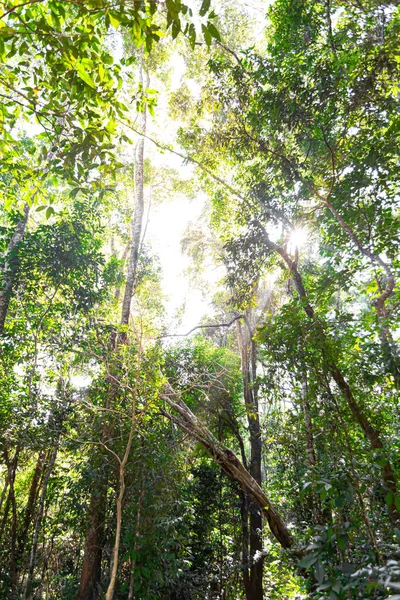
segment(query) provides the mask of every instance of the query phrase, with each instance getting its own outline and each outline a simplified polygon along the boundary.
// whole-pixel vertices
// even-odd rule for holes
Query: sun
[[[291,233],[288,240],[288,252],[292,253],[300,249],[305,246],[308,240],[308,231],[304,228],[295,228]]]

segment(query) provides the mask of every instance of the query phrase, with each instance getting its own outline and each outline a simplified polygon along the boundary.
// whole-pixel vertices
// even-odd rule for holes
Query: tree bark
[[[17,511],[15,495],[15,481],[20,450],[20,445],[18,444],[12,461],[9,456],[8,449],[5,445],[3,452],[9,475],[9,504],[12,510],[10,550],[10,556],[9,560],[10,570],[10,581],[11,597],[14,598],[16,593],[17,579],[17,573],[16,546],[18,521],[17,520]]]
[[[116,529],[112,560],[112,566],[109,585],[106,594],[106,600],[113,600],[119,561],[119,551],[122,522],[122,506],[125,490],[125,470],[131,450],[134,434],[136,427],[136,391],[133,396],[130,431],[123,458],[122,459],[119,464],[119,480],[118,485],[119,487],[116,504]]]
[[[23,238],[25,233],[30,211],[28,204],[25,204],[24,209],[24,215],[23,217],[16,226],[13,234],[8,246],[5,260],[3,268],[3,280],[1,286],[2,288],[0,292],[0,334],[3,333],[11,297],[13,290],[14,279],[10,273],[8,273],[8,262],[7,258],[14,249],[21,241]]]
[[[92,492],[87,519],[88,524],[86,534],[84,556],[81,574],[80,586],[77,600],[97,600],[99,597],[99,586],[101,574],[101,569],[102,551],[104,540],[104,521],[106,512],[107,494],[107,486],[105,480],[101,482],[97,489]]]
[[[313,426],[309,398],[307,378],[305,373],[301,391],[301,403],[304,420],[308,467],[311,473],[315,469],[317,462],[315,448]],[[327,507],[323,512],[319,495],[315,492],[314,475],[311,475],[313,483],[312,487],[311,508],[315,521],[321,525],[324,521],[324,516],[326,521],[331,522],[331,516]]]
[[[245,316],[245,327],[237,320],[238,344],[240,349],[244,400],[248,419],[248,425],[250,437],[250,457],[249,472],[257,483],[261,486],[261,476],[262,447],[258,400],[256,377],[256,346],[252,338],[252,332],[250,324],[250,310]],[[263,520],[262,512],[257,504],[250,500],[247,512],[249,519],[248,539],[249,543],[249,560],[250,570],[248,574],[248,585],[244,582],[247,600],[263,600],[263,565],[264,561],[262,540]]]
[[[21,572],[21,565],[19,564],[23,557],[30,525],[32,521],[34,514],[40,480],[41,479],[45,464],[45,455],[44,451],[40,451],[38,457],[34,473],[32,479],[29,492],[28,501],[25,510],[24,519],[18,534],[18,541],[16,555],[17,568]]]
[[[24,591],[24,596],[25,600],[30,600],[32,597],[33,590],[31,590],[37,550],[40,531],[44,513],[45,503],[48,484],[49,480],[54,468],[59,446],[59,435],[58,435],[51,453],[49,463],[43,478],[42,488],[36,521],[33,536],[28,572],[27,578]]]
[[[311,409],[310,404],[308,398],[308,388],[306,380],[302,386],[301,394],[302,402],[302,406],[304,419],[306,440],[308,463],[310,469],[314,468],[316,464],[316,456],[314,442],[313,428],[311,414]]]
[[[138,550],[139,544],[139,538],[142,524],[141,519],[141,515],[142,511],[144,494],[145,490],[144,486],[144,482],[142,482],[138,503],[137,512],[137,517],[135,533],[134,550],[134,558],[132,561],[129,589],[128,596],[128,600],[133,600],[134,592],[134,588],[135,570],[137,562],[136,554]]]
[[[133,295],[136,282],[136,275],[140,249],[144,210],[144,137],[141,136],[137,144],[135,160],[135,201],[134,216],[132,226],[132,238],[126,282],[120,321],[122,326],[127,326],[129,322],[131,302]],[[141,120],[141,132],[146,135],[147,115],[146,108],[144,107]],[[143,88],[143,57],[141,57],[139,72],[139,79]],[[149,87],[149,75],[147,70],[146,75],[146,87]],[[123,331],[122,339],[126,336]]]

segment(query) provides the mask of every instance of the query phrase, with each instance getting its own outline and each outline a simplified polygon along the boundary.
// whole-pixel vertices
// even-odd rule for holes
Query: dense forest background
[[[167,600],[400,599],[400,406],[399,172],[400,20],[398,1],[360,0],[189,1],[173,0],[8,0],[0,3],[0,347],[0,598],[6,600]]]

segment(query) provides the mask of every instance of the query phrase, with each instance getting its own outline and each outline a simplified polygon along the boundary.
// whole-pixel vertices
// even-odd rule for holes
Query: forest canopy
[[[399,3],[376,0],[164,0],[7,0],[0,3],[0,600],[201,600],[400,599],[400,371],[399,138],[400,24]]]

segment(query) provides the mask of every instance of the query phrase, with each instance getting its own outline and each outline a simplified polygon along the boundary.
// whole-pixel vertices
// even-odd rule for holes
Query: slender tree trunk
[[[19,455],[20,451],[20,445],[18,445],[12,460],[10,459],[7,447],[4,447],[3,453],[9,474],[9,503],[12,510],[10,550],[10,557],[9,561],[10,567],[10,579],[11,597],[14,598],[16,593],[17,577],[16,543],[17,537],[17,528],[18,524],[17,517],[17,511],[15,495],[15,481]]]
[[[325,345],[326,341],[324,333],[320,327],[320,346],[322,355],[326,362],[330,373],[345,399],[355,420],[359,425],[373,450],[383,450],[384,446],[377,430],[363,412],[360,407],[339,367],[330,359]],[[264,230],[264,241],[267,247],[276,251],[284,260],[291,274],[304,311],[311,320],[318,324],[314,310],[310,303],[300,274],[291,258],[285,250],[270,240]],[[397,485],[395,476],[390,462],[387,460],[382,470],[382,477],[387,489],[392,492],[393,498],[392,504],[389,508],[391,517],[394,522],[400,520],[400,515],[395,504],[395,499],[397,492]]]
[[[7,249],[6,257],[3,269],[3,279],[1,284],[0,297],[0,334],[3,333],[9,305],[13,289],[14,281],[12,275],[8,271],[8,264],[7,257],[17,245],[22,240],[24,236],[29,216],[30,209],[27,203],[24,207],[24,215],[15,228],[14,232]]]
[[[101,562],[103,542],[103,538],[107,501],[108,473],[100,474],[100,478],[104,479],[100,485],[100,489],[93,490],[88,515],[88,523],[79,592],[77,600],[97,600],[98,589],[101,577]],[[140,250],[142,226],[144,210],[144,138],[140,137],[137,145],[135,160],[135,204],[132,225],[132,238],[124,296],[122,306],[120,323],[123,328],[119,335],[111,340],[112,351],[116,351],[121,344],[128,343],[127,328],[129,324],[131,304],[135,288],[137,275],[137,268]],[[112,409],[119,390],[118,365],[108,379],[108,390],[106,408]],[[102,438],[103,443],[107,444],[112,435],[113,425],[108,423],[103,427]],[[141,121],[141,130],[145,135],[147,118],[146,109],[143,110]],[[143,57],[140,58],[139,79],[143,87]],[[118,561],[113,562],[111,578],[113,579],[113,586],[110,592],[112,598],[115,582],[114,566]],[[149,83],[148,71],[146,74],[146,87]]]
[[[308,465],[310,469],[314,468],[316,464],[316,456],[314,442],[313,428],[311,414],[311,409],[308,397],[308,390],[307,381],[303,382],[301,393],[302,405],[305,427],[306,441],[307,453]]]
[[[46,496],[49,479],[53,472],[57,455],[59,446],[59,436],[58,436],[52,450],[47,468],[43,478],[42,487],[37,516],[35,524],[31,549],[29,565],[26,583],[25,585],[24,596],[25,600],[29,600],[32,596],[33,590],[31,590],[36,559],[37,550],[39,538],[44,512]]]
[[[23,557],[30,525],[33,519],[39,486],[45,464],[45,452],[40,450],[38,457],[29,492],[28,501],[25,510],[24,519],[18,534],[18,540],[16,558],[18,571],[21,571],[21,565],[19,564]]]
[[[240,511],[241,515],[242,549],[242,573],[244,589],[245,589],[246,599],[250,597],[251,593],[250,578],[250,569],[249,546],[249,504],[247,495],[242,489],[240,492],[241,504]]]
[[[134,216],[132,226],[132,242],[130,251],[128,269],[122,308],[121,315],[121,326],[127,326],[129,322],[131,303],[134,292],[141,240],[141,236],[143,224],[144,208],[144,137],[141,137],[137,144],[135,160],[135,201]],[[147,118],[146,108],[143,109],[140,128],[142,133],[146,134]],[[143,58],[141,57],[139,73],[140,82],[143,84]],[[146,75],[146,87],[149,87],[149,76],[147,70]],[[122,339],[127,337],[124,334]]]
[[[5,533],[8,517],[9,512],[11,503],[11,494],[10,490],[9,490],[6,501],[3,514],[0,533],[0,543]]]
[[[256,346],[252,338],[252,333],[250,325],[250,311],[245,318],[246,325],[243,329],[241,322],[237,321],[238,342],[241,356],[243,391],[246,410],[248,418],[248,424],[250,436],[250,457],[249,472],[256,482],[261,486],[261,476],[262,446],[256,378]],[[247,600],[263,600],[263,565],[264,561],[262,537],[263,525],[263,514],[258,505],[250,499],[248,506],[249,526],[250,566],[248,586],[245,585]]]
[[[132,561],[129,589],[128,596],[128,600],[133,600],[134,594],[134,588],[135,570],[137,562],[137,558],[136,557],[139,545],[139,538],[142,524],[141,517],[145,487],[144,489],[144,483],[142,483],[138,502],[137,515],[136,526],[135,530],[134,553],[134,558]]]
[[[313,472],[317,463],[315,448],[313,428],[307,381],[307,375],[304,375],[305,379],[302,385],[301,394],[301,402],[305,428],[305,432],[307,453],[307,461],[310,472]],[[316,523],[323,524],[323,517],[321,504],[319,496],[315,490],[314,482],[313,484],[311,501],[312,503],[311,507]],[[325,511],[324,515],[330,523],[331,519],[329,515],[329,511]]]
[[[123,458],[119,466],[119,489],[116,504],[116,529],[112,560],[112,567],[109,584],[106,595],[106,600],[113,600],[119,560],[119,551],[122,522],[122,508],[125,489],[125,470],[132,446],[133,438],[136,426],[136,410],[135,395],[133,399],[131,422],[131,427]]]
[[[6,496],[7,491],[9,484],[9,473],[7,469],[7,472],[3,488],[2,493],[0,499],[0,513],[3,507],[3,503]],[[0,534],[1,536],[1,531]]]

